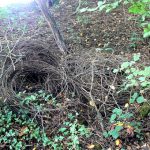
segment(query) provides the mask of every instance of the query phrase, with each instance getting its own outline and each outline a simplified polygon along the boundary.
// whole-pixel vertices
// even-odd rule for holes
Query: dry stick
[[[7,47],[9,51],[8,54],[9,59],[10,58],[14,71],[15,69],[15,65],[11,56],[11,50],[9,45],[9,41],[7,37],[7,33],[6,32],[5,39],[7,43]],[[6,56],[6,58],[7,58],[7,57]],[[5,64],[4,63],[4,65],[5,65]]]
[[[3,63],[0,74],[0,78],[2,78],[4,72],[5,64],[7,60],[7,58],[11,58],[10,59],[12,63],[12,65],[15,71],[15,63],[20,60],[20,58],[18,59],[14,62],[12,58],[12,56],[16,56],[16,55],[12,53],[16,46],[22,38],[24,35],[24,30],[22,34],[15,43],[15,44],[12,49],[11,49],[9,45],[9,41],[7,37],[7,34],[8,30],[5,35],[5,39],[7,43],[7,47],[9,51],[7,55],[5,55],[5,61],[4,59]],[[1,53],[3,49],[1,44],[0,43],[1,47],[0,45],[1,49],[0,51]],[[23,56],[21,55],[20,55],[21,57]]]
[[[3,48],[1,40],[0,43],[0,52],[2,52]]]
[[[93,65],[94,67],[94,61],[96,60],[93,60],[91,65],[92,69],[91,76],[92,74],[91,81],[91,85],[89,94],[91,99],[91,101],[93,105],[94,106],[97,113],[97,115],[99,122],[101,126],[102,131],[104,132],[104,129],[103,120],[102,116],[97,107],[93,98],[92,93],[93,86],[94,78],[94,70]]]
[[[59,30],[53,17],[50,11],[48,11],[48,9],[46,5],[46,2],[43,0],[36,0],[42,12],[42,13],[44,16],[47,22],[50,27],[54,37],[56,41],[57,46],[58,46],[61,52],[61,53],[65,54],[67,51],[67,49],[62,37]]]

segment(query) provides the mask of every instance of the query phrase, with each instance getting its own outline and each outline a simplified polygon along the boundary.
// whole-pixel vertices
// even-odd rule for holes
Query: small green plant
[[[133,49],[137,48],[140,44],[140,43],[144,41],[142,37],[141,37],[136,33],[132,33],[130,39],[130,41],[129,48],[133,48]]]
[[[134,114],[127,111],[125,112],[123,112],[123,110],[119,108],[115,108],[113,111],[109,121],[111,125],[111,129],[107,132],[104,132],[103,134],[106,138],[110,136],[112,136],[114,140],[115,139],[122,138],[133,137],[135,134],[137,137],[141,137],[141,132],[140,127],[141,129],[141,123],[136,121],[133,120],[135,120],[134,118]],[[130,121],[131,117],[133,121]]]
[[[123,90],[128,90],[132,89],[133,92],[131,93],[132,95],[129,101],[130,104],[136,103],[140,104],[144,102],[149,101],[143,97],[144,93],[146,93],[147,89],[148,91],[150,87],[150,66],[146,66],[139,63],[137,62],[140,61],[140,53],[137,54],[134,54],[132,59],[131,61],[127,61],[121,64],[121,67],[118,69],[114,69],[114,73],[120,72],[124,72],[125,74],[125,79],[122,86],[123,86]]]
[[[147,91],[150,87],[150,68],[149,66],[145,66],[141,64],[139,65],[138,61],[140,60],[140,53],[136,54],[134,54],[132,59],[133,60],[122,63],[119,69],[114,69],[114,73],[120,72],[124,72],[125,74],[125,79],[123,85],[123,90],[127,90],[132,89],[132,95],[130,98],[128,103],[126,103],[125,108],[127,109],[117,108],[113,109],[112,113],[110,117],[109,122],[111,125],[110,130],[107,131],[102,134],[107,138],[108,137],[112,137],[115,141],[116,139],[116,145],[121,147],[121,139],[135,136],[140,139],[144,139],[143,138],[141,130],[141,122],[136,119],[137,117],[135,112],[134,111],[130,112],[130,107],[134,108],[133,107],[135,103],[139,105],[144,104],[140,107],[141,111],[138,113],[140,113],[140,117],[144,117],[145,116],[149,113],[150,109],[150,107],[143,95],[143,93]],[[146,107],[146,111],[143,111],[143,107],[145,109]]]
[[[79,124],[77,119],[78,113],[74,115],[71,113],[65,115],[65,119],[66,118],[55,133],[55,134],[50,137],[47,136],[47,131],[43,129],[42,130],[38,123],[39,122],[35,122],[35,119],[32,119],[31,114],[27,109],[23,109],[24,107],[20,108],[17,113],[18,114],[13,113],[10,108],[6,107],[2,107],[0,113],[0,146],[5,149],[9,148],[10,149],[20,150],[20,149],[24,150],[27,149],[36,148],[47,147],[54,150],[61,150],[65,149],[72,150],[80,150],[80,138],[87,138],[91,135],[90,134],[89,130],[83,125]],[[36,93],[23,93],[21,92],[17,94],[21,106],[27,106],[31,108],[38,113],[41,112],[47,108],[46,106],[50,106],[54,108],[59,107],[60,107],[59,103],[57,101],[52,95],[53,94],[46,94],[44,91],[40,91]],[[34,148],[33,146],[34,143]]]
[[[90,8],[87,7],[80,9],[81,14],[83,12],[89,11],[87,12],[100,11],[105,10],[106,12],[107,13],[118,7],[122,0],[119,0],[111,3],[107,3],[107,5],[105,1],[98,1],[97,6],[98,7]]]
[[[136,102],[140,104],[144,102],[145,100],[143,96],[136,92],[131,96],[129,103],[130,101],[130,104],[132,104]]]
[[[150,36],[150,26],[149,22],[146,21],[146,19],[150,17],[150,9],[149,11],[150,4],[150,0],[140,0],[136,1],[131,1],[131,4],[129,8],[128,9],[129,13],[137,15],[141,16],[140,17],[141,22],[141,26],[142,26],[144,30],[143,33],[143,37],[146,38]]]
[[[150,0],[137,0],[139,1],[131,0],[115,0],[110,2],[102,1],[98,1],[97,6],[98,7],[90,8],[86,7],[79,10],[81,14],[82,13],[87,11],[89,12],[100,11],[100,12],[104,10],[107,14],[108,13],[117,8],[122,4],[125,5],[127,5],[128,9],[128,12],[131,14],[137,15],[139,16],[141,21],[140,20],[140,25],[143,29],[143,37],[145,38],[150,37],[150,24],[147,20],[147,18],[150,18],[150,8],[149,10],[150,4]]]
[[[43,134],[46,134],[42,131],[41,131],[36,122],[33,122],[33,120],[29,118],[26,114],[21,114],[19,111],[19,117],[15,114],[7,107],[3,107],[2,109],[1,107],[0,118],[0,142],[1,148],[7,149],[8,147],[10,150],[13,149],[18,150],[22,149],[26,149],[28,146],[26,145],[31,145],[28,147],[32,147],[32,143],[34,142],[36,144],[43,145],[42,142],[42,138]]]
[[[114,73],[119,72],[117,71],[123,72],[121,71],[125,72],[126,77],[123,85],[125,87],[125,91],[126,90],[132,87],[136,87],[140,90],[145,90],[150,88],[150,66],[144,66],[142,65],[138,66],[137,64],[140,59],[140,53],[136,54],[134,54],[133,59],[130,61],[129,61],[122,63],[121,67],[118,69],[114,69]]]
[[[38,111],[40,111],[45,110],[43,109],[47,107],[46,106],[51,104],[51,106],[52,104],[55,108],[57,103],[55,97],[54,98],[52,94],[47,94],[43,91],[42,90],[36,93],[25,93],[21,92],[17,94],[17,98],[19,99],[20,105],[26,105],[31,107],[32,105],[33,109],[34,109]]]
[[[48,138],[48,137],[45,131],[41,130],[37,123],[31,119],[25,114],[21,114],[19,111],[19,117],[15,114],[8,108],[7,107],[3,107],[2,109],[1,107],[0,118],[0,143],[1,147],[5,149],[6,148],[18,150],[22,149],[23,150],[28,148],[29,147],[33,147],[33,142],[35,147],[41,146],[46,147],[50,147],[51,149],[58,150],[63,150],[65,146],[68,150],[69,150],[73,149],[78,150],[80,149],[80,145],[79,147],[81,137],[86,137],[86,138],[90,136],[90,133],[88,129],[83,125],[79,124],[76,118],[77,117],[72,114],[68,114],[68,118],[62,125],[58,130],[57,134],[52,138]]]
[[[82,137],[86,138],[90,137],[91,134],[90,133],[88,129],[83,125],[79,124],[76,118],[76,115],[78,115],[78,114],[74,115],[70,113],[69,115],[68,113],[68,118],[67,120],[63,122],[62,126],[58,129],[57,135],[55,135],[52,141],[53,141],[53,144],[50,146],[54,148],[54,150],[64,150],[62,149],[67,148],[69,150],[80,150],[80,145],[79,147],[80,142],[80,138]],[[64,145],[61,143],[65,143]]]
[[[150,24],[148,23],[144,23],[140,25],[143,26],[144,26],[144,30],[143,35],[144,38],[150,37]]]

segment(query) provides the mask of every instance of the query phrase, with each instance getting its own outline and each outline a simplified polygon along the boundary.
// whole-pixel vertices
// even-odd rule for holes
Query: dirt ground
[[[80,51],[84,49],[100,49],[104,51],[110,51],[116,54],[130,53],[137,52],[142,52],[148,56],[150,55],[149,39],[143,40],[141,36],[142,30],[138,25],[136,19],[131,19],[131,15],[128,14],[125,6],[121,8],[115,10],[111,13],[107,14],[105,13],[95,12],[75,13],[76,9],[78,5],[78,0],[72,1],[74,0],[65,1],[65,0],[60,3],[60,6],[55,6],[50,9],[54,16],[56,20],[58,26],[60,30],[69,49],[74,52],[78,50]],[[35,4],[30,5],[26,5],[16,8],[12,8],[12,16],[9,20],[1,21],[0,28],[1,28],[0,33],[2,39],[3,35],[7,32],[7,36],[10,43],[18,40],[34,39],[38,39],[45,42],[49,43],[55,47],[55,43],[53,39],[53,36],[50,29],[48,25],[45,21],[38,8]],[[87,4],[92,7],[96,4],[96,1]]]

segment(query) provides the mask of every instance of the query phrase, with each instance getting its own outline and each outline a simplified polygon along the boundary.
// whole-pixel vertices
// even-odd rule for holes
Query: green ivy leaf
[[[115,129],[117,132],[121,131],[123,128],[123,126],[116,126]]]
[[[113,73],[117,73],[119,70],[120,69],[115,69],[114,68]]]
[[[134,115],[131,113],[127,113],[123,114],[118,118],[123,119],[128,119],[132,117]]]
[[[114,113],[118,115],[121,115],[122,113],[122,109],[116,108],[113,110],[113,114]]]
[[[16,150],[20,150],[22,147],[23,146],[21,141],[17,143],[15,147]]]
[[[146,13],[146,4],[142,2],[138,1],[138,2],[131,3],[133,4],[129,7],[129,10],[128,8],[129,13],[138,14],[142,15],[142,14]]]
[[[145,81],[145,77],[141,77],[138,79],[142,82]]]
[[[98,7],[100,7],[104,5],[104,2],[102,1],[98,1],[97,5],[98,3]]]
[[[108,138],[109,134],[105,131],[104,133],[103,131],[103,136],[106,138]]]
[[[147,77],[150,77],[150,66],[146,67],[145,68],[143,72],[143,75]]]
[[[117,1],[111,4],[113,8],[114,9],[118,7],[119,5],[119,1]]]
[[[138,61],[140,58],[140,53],[135,54],[133,55],[133,59],[134,61]]]
[[[134,77],[133,74],[130,74],[130,75],[126,77],[126,78],[130,80],[131,79]]]
[[[67,130],[67,128],[63,127],[65,128],[60,128],[59,131],[63,133],[63,132]]]
[[[124,72],[127,74],[131,73],[130,72],[130,69],[128,69]]]
[[[135,102],[136,98],[138,97],[138,93],[136,92],[135,92],[132,97],[131,97],[129,102],[131,103],[131,104]]]
[[[132,86],[138,86],[138,82],[134,79],[132,79],[131,82]]]
[[[124,62],[121,66],[121,70],[122,70],[129,67],[130,66],[130,62]]]
[[[115,139],[117,139],[119,136],[119,131],[120,131],[124,128],[121,126],[116,126],[115,129],[109,131],[108,134],[110,135]]]
[[[136,71],[136,68],[132,68],[130,69],[132,73]]]
[[[144,27],[144,30],[143,37],[146,38],[150,36],[150,25],[149,23],[145,29]]]
[[[114,139],[117,139],[119,137],[119,133],[115,130],[111,130],[108,132],[110,136],[111,135]]]
[[[143,37],[146,38],[150,37],[150,31],[145,32],[144,30]]]
[[[139,96],[136,100],[138,104],[139,103],[140,104],[144,102],[145,100],[143,96]]]
[[[110,120],[110,121],[112,124],[115,120],[117,116],[116,114],[112,114]]]

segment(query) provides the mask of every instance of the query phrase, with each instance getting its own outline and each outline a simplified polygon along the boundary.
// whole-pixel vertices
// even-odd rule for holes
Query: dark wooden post
[[[48,9],[46,2],[48,0],[36,0],[36,1],[38,4],[47,22],[50,27],[55,39],[56,43],[58,46],[61,52],[64,54],[67,52],[67,49],[62,37],[59,30],[53,17],[51,13]]]

